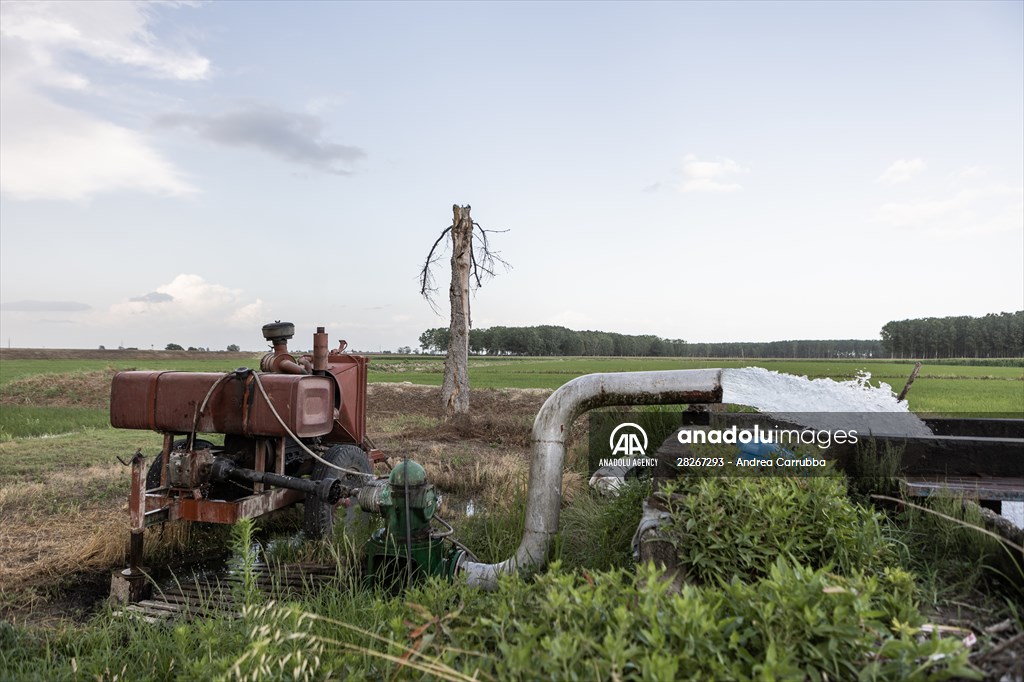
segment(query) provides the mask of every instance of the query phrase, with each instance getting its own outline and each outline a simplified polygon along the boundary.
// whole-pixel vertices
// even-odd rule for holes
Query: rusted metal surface
[[[163,445],[160,457],[161,464],[160,487],[168,487],[168,471],[169,457],[173,447],[174,437],[174,433],[165,433],[163,436]]]
[[[228,458],[216,458],[211,465],[211,481],[253,482],[263,486],[268,485],[300,491],[324,501],[332,505],[337,504],[341,497],[347,494],[348,488],[342,485],[338,478],[329,476],[318,479],[310,479],[278,474],[261,470],[253,470],[238,466]],[[254,491],[257,495],[264,491],[262,489]]]
[[[333,477],[302,478],[313,470],[314,458],[308,448],[351,443],[372,454],[372,462],[385,461],[383,454],[373,448],[366,434],[366,391],[368,358],[344,354],[345,342],[330,352],[325,328],[318,327],[313,340],[313,353],[296,357],[288,351],[287,342],[295,332],[292,323],[275,322],[264,326],[263,334],[275,349],[260,362],[265,374],[243,368],[229,373],[135,371],[117,373],[111,387],[110,421],[115,428],[148,429],[163,433],[158,487],[147,491],[145,461],[139,454],[132,463],[130,568],[113,576],[111,590],[131,602],[144,598],[137,585],[145,527],[169,521],[181,520],[228,524],[286,507],[313,495],[332,504],[352,490]],[[237,500],[222,487],[227,480],[253,492]],[[196,433],[226,435],[222,446],[196,439]],[[306,439],[323,438],[319,443]],[[293,439],[298,439],[298,453]]]
[[[171,453],[167,469],[169,486],[181,488],[196,488],[209,481],[210,469],[215,458],[209,449],[202,449],[192,452],[175,451]]]
[[[314,372],[319,373],[325,372],[327,368],[328,354],[328,336],[325,331],[325,327],[318,327],[313,339],[313,356],[312,363]]]
[[[262,493],[231,501],[178,498],[172,508],[176,505],[176,512],[172,512],[172,517],[185,520],[227,524],[232,524],[243,518],[254,518],[303,500],[305,496],[304,492],[282,488],[277,488]]]
[[[286,342],[274,344],[274,351],[265,355],[261,360],[260,367],[263,372],[299,375],[311,374],[313,364],[305,357],[297,359],[289,353]]]
[[[312,373],[312,363],[307,356],[297,359],[288,351],[287,342],[293,337],[295,329],[292,323],[278,321],[263,326],[262,331],[264,338],[272,343],[273,351],[262,358],[260,365],[262,371],[301,375]]]
[[[266,443],[261,441],[256,444],[255,470],[259,472],[265,471],[266,461]],[[253,482],[253,491],[256,493],[260,493],[264,491],[265,487],[262,481]]]
[[[248,496],[237,500],[214,500],[170,494],[166,492],[148,493],[145,497],[146,515],[154,514],[154,523],[158,522],[156,515],[166,515],[166,521],[185,520],[224,524],[232,524],[243,518],[255,518],[261,515],[301,501],[305,499],[305,492],[283,488],[276,488],[265,492]]]
[[[141,453],[141,451],[137,451],[131,461],[131,480],[129,498],[130,535],[129,558],[129,570],[135,573],[140,566],[143,558],[146,505],[145,493],[146,459]]]
[[[224,374],[163,371],[127,371],[114,376],[111,391],[110,421],[115,428],[142,429],[176,433],[190,433],[195,423],[196,431],[266,437],[283,437],[287,434],[258,391],[251,376],[234,376],[220,384],[210,395],[206,408],[196,422],[196,412],[214,385]],[[289,428],[301,438],[327,435],[334,426],[334,384],[328,377],[278,374],[263,374],[260,378],[273,404]]]
[[[328,357],[327,371],[335,380],[340,398],[337,417],[327,440],[333,443],[352,443],[366,447],[366,390],[368,367],[368,358],[361,356],[349,355],[333,351]]]
[[[147,460],[138,450],[130,461],[131,473],[129,500],[130,534],[129,539],[129,566],[125,569],[112,571],[110,594],[112,601],[123,603],[131,603],[146,599],[149,595],[151,586],[145,571],[141,565],[143,556],[146,521],[145,465]]]
[[[285,465],[285,439],[279,439],[276,444],[275,463],[275,474],[284,475]]]

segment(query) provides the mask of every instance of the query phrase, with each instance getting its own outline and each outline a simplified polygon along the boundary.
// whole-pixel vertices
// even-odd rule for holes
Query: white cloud
[[[734,176],[748,172],[749,169],[730,159],[722,159],[718,161],[700,161],[694,154],[689,154],[684,159],[682,170],[684,179],[680,189],[685,192],[731,192],[741,190],[742,186],[734,181]]]
[[[246,303],[242,290],[208,282],[202,276],[191,274],[179,274],[170,282],[143,296],[137,296],[112,306],[109,311],[111,317],[121,319],[136,317],[147,317],[164,321],[187,320],[192,324],[224,325],[225,321],[230,325],[244,327],[263,318],[263,302],[259,299]]]
[[[176,50],[162,45],[146,26],[153,21],[157,3],[125,1],[109,2],[32,2],[3,2],[3,25],[1,31],[5,38],[22,40],[33,54],[36,62],[43,65],[52,73],[66,73],[57,65],[61,52],[74,51],[102,61],[145,69],[154,75],[179,80],[199,80],[207,77],[210,70],[210,61],[188,49]],[[74,75],[74,82],[81,84],[80,76]]]
[[[80,200],[104,191],[133,190],[176,196],[195,191],[189,182],[155,150],[143,134],[55,101],[62,91],[72,90],[88,97],[100,90],[87,76],[65,65],[80,55],[157,78],[196,80],[209,76],[209,61],[187,49],[172,49],[161,44],[148,28],[159,5],[139,2],[5,2],[0,4],[0,36],[3,40],[0,79],[3,95],[0,101],[0,189],[11,198],[22,200],[46,199]]]
[[[875,220],[897,228],[920,229],[930,232],[957,235],[973,235],[1020,230],[1024,222],[1024,205],[1020,202],[1024,193],[1024,188],[1001,184],[972,188],[963,188],[948,196],[910,202],[889,202],[881,205]]]
[[[894,185],[906,182],[912,179],[914,176],[927,169],[927,165],[921,158],[916,158],[911,160],[900,159],[894,162],[877,178],[877,182],[889,185]]]
[[[267,316],[265,312],[265,306],[263,301],[257,298],[254,302],[248,304],[238,309],[230,316],[229,321],[232,325],[245,328],[254,328],[265,323]]]
[[[81,200],[98,193],[120,190],[138,190],[165,195],[182,195],[194,192],[195,188],[168,162],[150,147],[143,135],[127,128],[108,123],[55,104],[43,98],[5,85],[5,99],[0,105],[0,117],[5,122],[0,129],[0,189],[12,198],[22,200],[48,199]]]

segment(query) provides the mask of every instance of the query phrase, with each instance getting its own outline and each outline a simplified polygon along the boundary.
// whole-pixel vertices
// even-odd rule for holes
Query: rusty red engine
[[[322,326],[313,335],[313,352],[294,356],[287,347],[295,332],[294,324],[278,321],[263,326],[263,336],[274,348],[261,359],[259,371],[243,367],[227,373],[168,371],[129,371],[117,373],[111,386],[110,421],[115,428],[154,430],[163,434],[163,449],[146,468],[146,457],[139,451],[132,461],[132,486],[130,495],[131,539],[128,570],[115,572],[111,593],[125,601],[135,601],[146,583],[139,568],[143,552],[143,536],[145,527],[177,519],[228,524],[243,518],[251,518],[304,501],[306,535],[319,538],[330,533],[337,515],[343,516],[360,487],[374,478],[371,465],[382,457],[366,436],[367,357],[345,353],[345,341],[329,352],[328,336]]]

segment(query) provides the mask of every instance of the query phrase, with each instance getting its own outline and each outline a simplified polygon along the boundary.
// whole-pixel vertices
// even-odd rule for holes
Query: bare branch
[[[486,281],[496,275],[497,266],[503,266],[507,272],[512,266],[500,256],[500,252],[491,250],[489,234],[509,232],[509,230],[492,230],[483,228],[477,221],[471,221],[472,228],[478,238],[475,243],[471,240],[471,266],[470,277],[473,289],[480,289]],[[419,273],[420,293],[428,302],[436,314],[441,314],[435,296],[438,290],[435,284],[433,270],[445,251],[442,242],[457,225],[459,214],[456,210],[452,225],[443,230],[431,248]],[[457,205],[452,209],[458,209]]]
[[[431,248],[427,256],[424,264],[420,272],[419,278],[421,287],[420,293],[428,302],[435,313],[440,314],[440,312],[433,297],[437,290],[435,285],[432,272],[433,266],[440,258],[440,252],[436,256],[438,246],[455,225],[451,225],[443,230]],[[444,250],[442,246],[441,254]]]
[[[500,252],[491,250],[488,233],[503,233],[509,230],[486,230],[478,223],[474,221],[473,225],[479,236],[479,246],[475,246],[472,256],[472,269],[471,274],[475,282],[475,288],[480,288],[484,281],[495,276],[496,263],[504,266],[506,270],[511,268],[509,263],[500,257]]]

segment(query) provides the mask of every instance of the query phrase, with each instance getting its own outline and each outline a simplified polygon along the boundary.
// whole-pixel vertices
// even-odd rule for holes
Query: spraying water
[[[898,401],[889,385],[881,382],[877,388],[870,385],[870,373],[861,371],[853,380],[838,382],[828,378],[809,379],[805,376],[784,374],[757,367],[725,369],[722,374],[723,403],[743,405],[756,408],[781,420],[793,422],[812,428],[831,430],[842,429],[879,435],[933,436],[923,421],[910,412],[906,401]],[[1003,502],[1003,515],[1019,527],[1024,527],[1024,502]]]
[[[875,434],[923,436],[933,435],[927,426],[915,415],[909,412],[906,401],[897,401],[889,384],[881,383],[879,387],[871,386],[869,372],[860,372],[853,380],[838,382],[829,378],[809,379],[805,376],[785,374],[757,367],[725,369],[722,374],[723,403],[750,406],[785,421],[791,421],[808,427],[829,430],[843,429]]]

